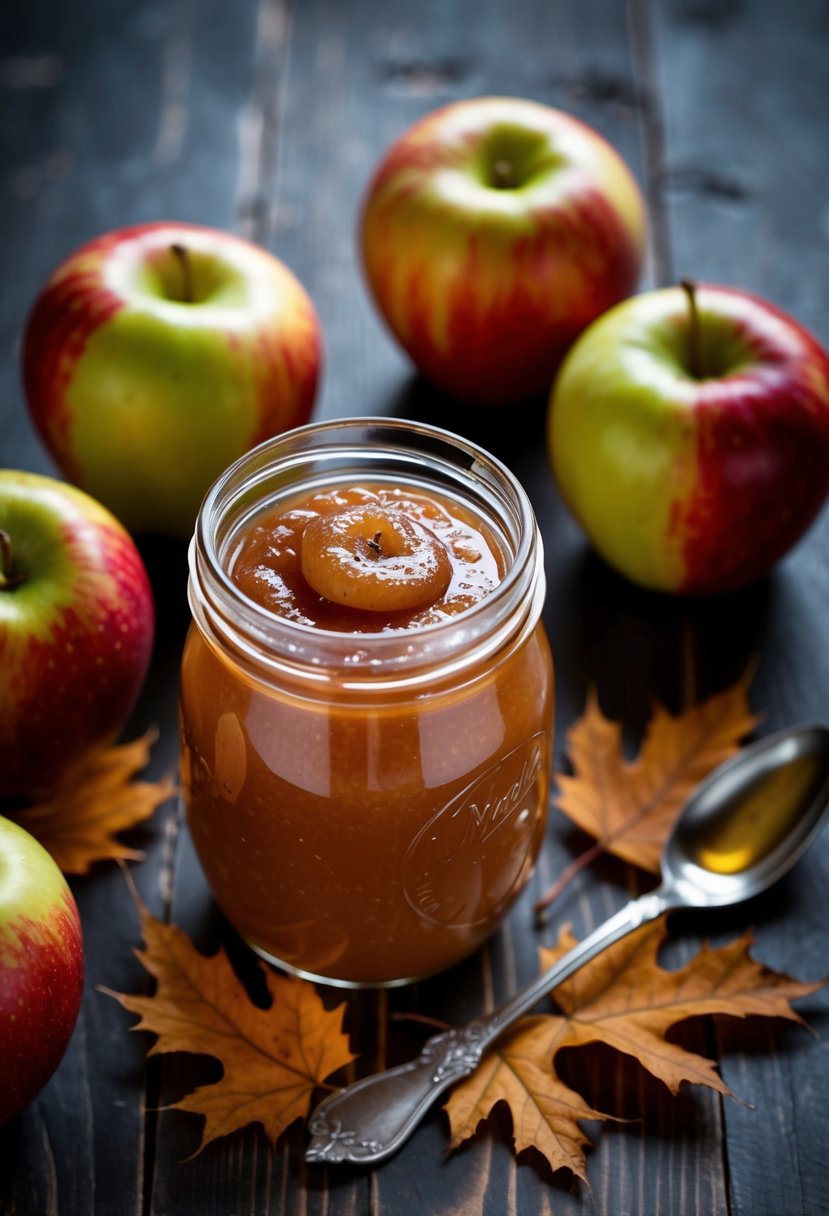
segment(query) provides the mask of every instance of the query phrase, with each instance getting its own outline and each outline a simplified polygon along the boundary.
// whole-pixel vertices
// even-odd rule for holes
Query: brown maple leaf
[[[715,1062],[666,1039],[667,1029],[691,1017],[718,1013],[740,1018],[752,1015],[783,1018],[804,1024],[789,1002],[817,991],[825,981],[804,984],[755,962],[750,956],[751,935],[719,948],[704,947],[679,970],[667,972],[656,960],[666,932],[664,916],[613,945],[554,990],[560,1013],[523,1019],[487,1055],[478,1071],[455,1088],[447,1103],[453,1148],[471,1136],[500,1100],[507,1103],[512,1114],[515,1152],[534,1146],[555,1170],[564,1166],[586,1179],[585,1145],[590,1143],[577,1122],[583,1119],[606,1119],[610,1116],[594,1110],[555,1074],[555,1055],[563,1048],[602,1042],[635,1059],[676,1094],[683,1082],[703,1084],[725,1095],[731,1092],[717,1073]],[[555,949],[541,951],[541,967],[546,968],[577,943],[565,926]]]
[[[622,748],[622,726],[604,717],[593,689],[589,694],[584,712],[568,732],[567,740],[573,775],[557,774],[559,794],[555,804],[584,831],[596,838],[596,845],[576,859],[535,906],[538,911],[548,906],[578,871],[603,850],[658,875],[662,849],[682,805],[698,783],[739,750],[740,742],[761,720],[750,711],[746,694],[752,673],[747,673],[733,687],[675,716],[656,703],[638,756],[632,762],[625,759]]]
[[[130,743],[97,748],[84,755],[64,776],[55,792],[46,800],[13,812],[13,817],[43,844],[65,874],[86,874],[95,861],[106,859],[140,860],[144,854],[125,845],[115,837],[117,833],[133,827],[152,816],[157,808],[176,793],[175,783],[168,776],[155,783],[132,780],[146,766],[158,732],[152,729]]]
[[[609,1116],[593,1108],[575,1091],[562,1082],[552,1070],[552,1062],[558,1046],[557,1039],[566,1027],[565,1020],[542,1015],[524,1019],[487,1054],[473,1075],[454,1088],[445,1106],[450,1120],[452,1150],[471,1137],[500,1100],[507,1103],[512,1117],[513,1144],[516,1154],[533,1147],[547,1159],[553,1170],[565,1167],[581,1178],[586,1178],[584,1148],[592,1143],[580,1126],[579,1120],[607,1120]]]
[[[150,1031],[159,1036],[148,1054],[182,1051],[213,1056],[223,1065],[223,1076],[215,1083],[201,1086],[173,1106],[205,1117],[205,1125],[197,1153],[212,1140],[254,1122],[260,1122],[273,1143],[294,1120],[307,1114],[312,1094],[331,1074],[354,1059],[342,1028],[345,1004],[327,1012],[311,982],[265,973],[272,1004],[265,1010],[254,1005],[234,972],[223,950],[208,958],[197,951],[182,929],[161,923],[140,906],[144,950],[135,951],[143,966],[156,979],[156,993],[148,997],[105,991],[142,1019],[132,1029]]]

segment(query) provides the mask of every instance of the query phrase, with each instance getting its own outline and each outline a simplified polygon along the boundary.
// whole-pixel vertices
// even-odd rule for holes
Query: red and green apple
[[[552,465],[562,496],[600,554],[619,571],[644,587],[702,595],[737,588],[766,573],[797,541],[817,515],[829,491],[829,357],[816,338],[789,315],[754,295],[730,287],[688,284],[642,294],[623,302],[594,323],[576,342],[560,370],[551,396],[548,435]]]
[[[179,223],[155,223],[108,232],[77,250],[54,271],[34,305],[24,334],[23,373],[27,400],[39,433],[64,475],[111,509],[131,531],[190,536],[203,494],[224,467],[260,441],[308,420],[314,403],[321,360],[321,333],[315,310],[304,288],[289,269],[268,251],[227,232]]]
[[[30,834],[7,818],[0,817],[0,1126],[15,1116],[39,1093],[61,1061],[73,1031],[81,1003],[84,972],[83,939],[77,906],[62,873],[44,848]]]
[[[109,511],[79,489],[51,478],[16,470],[0,471],[0,798],[35,796],[49,791],[76,759],[93,746],[116,737],[127,720],[145,678],[153,644],[154,614],[152,594],[142,559],[131,537]]]
[[[549,106],[516,98],[486,97],[457,102],[427,115],[395,142],[379,165],[366,193],[361,220],[362,256],[369,290],[392,332],[426,378],[454,396],[471,402],[502,403],[548,392],[558,363],[575,338],[592,320],[636,289],[645,243],[645,210],[637,184],[619,154],[591,127]]]

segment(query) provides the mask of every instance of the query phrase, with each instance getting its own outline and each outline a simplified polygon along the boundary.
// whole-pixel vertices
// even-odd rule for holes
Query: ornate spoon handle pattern
[[[377,1163],[394,1153],[410,1135],[434,1100],[457,1080],[475,1071],[485,1051],[511,1023],[534,1007],[555,986],[612,943],[660,914],[671,902],[664,887],[626,905],[498,1011],[461,1029],[454,1029],[429,1038],[416,1060],[365,1078],[325,1098],[316,1109],[310,1122],[311,1143],[306,1151],[307,1162]]]

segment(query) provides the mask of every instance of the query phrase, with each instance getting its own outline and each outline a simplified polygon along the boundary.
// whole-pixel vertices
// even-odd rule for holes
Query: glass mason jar
[[[445,431],[406,421],[360,418],[307,425],[263,444],[234,463],[216,482],[203,502],[190,552],[189,596],[193,620],[183,654],[180,713],[184,796],[194,843],[214,896],[234,927],[261,956],[294,973],[344,987],[406,983],[456,963],[482,944],[525,885],[543,838],[547,818],[553,710],[552,660],[540,616],[545,589],[541,540],[528,498],[509,470],[477,447]],[[470,608],[434,623],[392,632],[337,633],[276,615],[241,592],[228,574],[244,532],[266,507],[329,488],[381,484],[459,505],[493,537],[504,558],[503,580]]]

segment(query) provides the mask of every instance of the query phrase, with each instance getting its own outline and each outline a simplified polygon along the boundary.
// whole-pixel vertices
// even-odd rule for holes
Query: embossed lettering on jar
[[[552,724],[552,663],[540,615],[544,592],[541,544],[529,502],[511,473],[481,450],[445,432],[407,422],[357,419],[302,428],[252,451],[224,474],[205,499],[191,551],[190,595],[193,618],[182,665],[181,728],[185,799],[195,846],[218,903],[244,938],[266,958],[300,974],[344,985],[402,983],[450,966],[481,945],[524,887],[539,849],[546,824]]]

